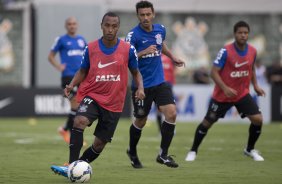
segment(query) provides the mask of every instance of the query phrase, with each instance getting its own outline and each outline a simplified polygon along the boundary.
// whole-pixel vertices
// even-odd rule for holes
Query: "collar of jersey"
[[[235,41],[233,44],[236,51],[240,56],[245,56],[247,54],[248,50],[248,44],[246,44],[246,47],[243,51],[238,48],[237,47],[235,43]]]
[[[99,47],[102,52],[107,55],[109,55],[113,53],[114,53],[118,46],[120,42],[120,39],[118,39],[117,44],[110,48],[108,48],[103,44],[102,39],[101,37],[99,40]]]

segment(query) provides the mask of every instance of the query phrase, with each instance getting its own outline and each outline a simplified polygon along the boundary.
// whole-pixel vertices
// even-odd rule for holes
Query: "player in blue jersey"
[[[76,34],[78,25],[77,20],[73,17],[68,17],[65,22],[65,27],[67,31],[66,34],[56,38],[54,45],[52,47],[48,57],[49,62],[59,71],[62,72],[61,79],[61,87],[64,89],[67,84],[69,84],[76,72],[80,67],[81,62],[83,53],[86,43],[85,39],[81,36]],[[69,97],[71,106],[71,110],[68,116],[68,118],[64,126],[59,127],[58,131],[63,137],[68,144],[70,139],[69,133],[73,125],[73,121],[78,105],[75,98],[76,92],[76,87]],[[55,57],[59,51],[61,63],[57,61]]]
[[[138,63],[139,69],[142,74],[146,97],[144,100],[135,101],[134,94],[136,90],[136,85],[132,83],[132,96],[135,120],[130,128],[130,136],[129,147],[127,153],[131,161],[131,165],[135,168],[141,168],[143,167],[137,155],[137,145],[141,136],[142,129],[145,125],[152,103],[155,102],[160,110],[164,114],[165,118],[162,124],[161,131],[161,140],[160,151],[156,159],[157,162],[173,168],[178,167],[178,165],[168,153],[169,146],[173,138],[176,118],[176,110],[175,101],[173,97],[171,86],[166,83],[165,84],[163,68],[161,60],[161,55],[162,53],[168,56],[173,61],[176,66],[183,66],[184,62],[175,57],[169,50],[164,41],[166,36],[166,30],[164,26],[159,24],[153,24],[152,22],[155,16],[153,4],[147,1],[141,1],[136,4],[136,12],[140,23],[129,32],[126,38],[126,41],[131,43],[137,50],[139,60]]]

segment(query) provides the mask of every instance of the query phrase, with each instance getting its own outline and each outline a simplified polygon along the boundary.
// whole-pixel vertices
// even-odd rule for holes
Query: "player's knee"
[[[175,122],[176,121],[177,111],[176,113],[176,108],[172,108],[168,110],[165,114],[165,119],[169,121],[170,122]]]
[[[147,116],[144,117],[136,118],[134,122],[134,125],[137,126],[137,127],[142,129],[145,125],[147,120]]]
[[[86,117],[80,116],[76,116],[74,120],[74,124],[73,127],[83,129],[87,128],[86,127],[89,123],[88,119]]]
[[[209,129],[213,124],[213,123],[217,122],[215,121],[210,122],[210,120],[205,119],[202,121],[202,125],[207,129]]]
[[[255,115],[249,116],[249,118],[252,124],[259,126],[262,126],[263,122],[263,118],[261,114],[259,114]]]

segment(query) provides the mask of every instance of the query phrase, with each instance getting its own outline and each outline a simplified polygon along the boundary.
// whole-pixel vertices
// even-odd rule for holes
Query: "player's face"
[[[66,25],[65,26],[68,34],[73,35],[75,35],[77,30],[78,24],[77,26],[77,22],[74,18],[70,18],[66,21]]]
[[[106,16],[103,21],[101,25],[101,28],[103,32],[103,38],[108,41],[112,41],[116,39],[116,37],[119,27],[119,21],[118,17],[114,17]]]
[[[242,45],[246,44],[246,43],[248,39],[248,37],[249,31],[247,27],[239,27],[235,33],[234,32],[235,40],[238,44]]]
[[[138,11],[137,16],[139,20],[142,27],[146,29],[151,29],[153,20],[155,15],[151,8],[139,8]]]

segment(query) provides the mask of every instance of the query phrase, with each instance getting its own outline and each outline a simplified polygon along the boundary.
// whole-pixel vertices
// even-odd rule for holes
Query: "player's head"
[[[234,26],[233,31],[234,29],[234,34],[235,40],[238,44],[242,45],[246,44],[247,40],[248,40],[248,36],[250,31],[250,27],[249,27],[248,23],[247,23],[244,21],[241,21],[237,22]]]
[[[146,29],[147,28],[151,28],[152,24],[152,22],[155,16],[153,4],[151,2],[147,1],[139,1],[136,5],[136,10],[137,16],[139,20],[142,27]]]
[[[101,28],[103,32],[103,39],[107,40],[108,41],[112,41],[116,39],[117,34],[120,24],[120,19],[118,15],[112,12],[108,12],[103,16],[101,24]]]
[[[71,35],[75,35],[77,31],[78,25],[77,21],[75,17],[70,17],[66,19],[65,23],[65,27],[67,31],[67,34]]]

